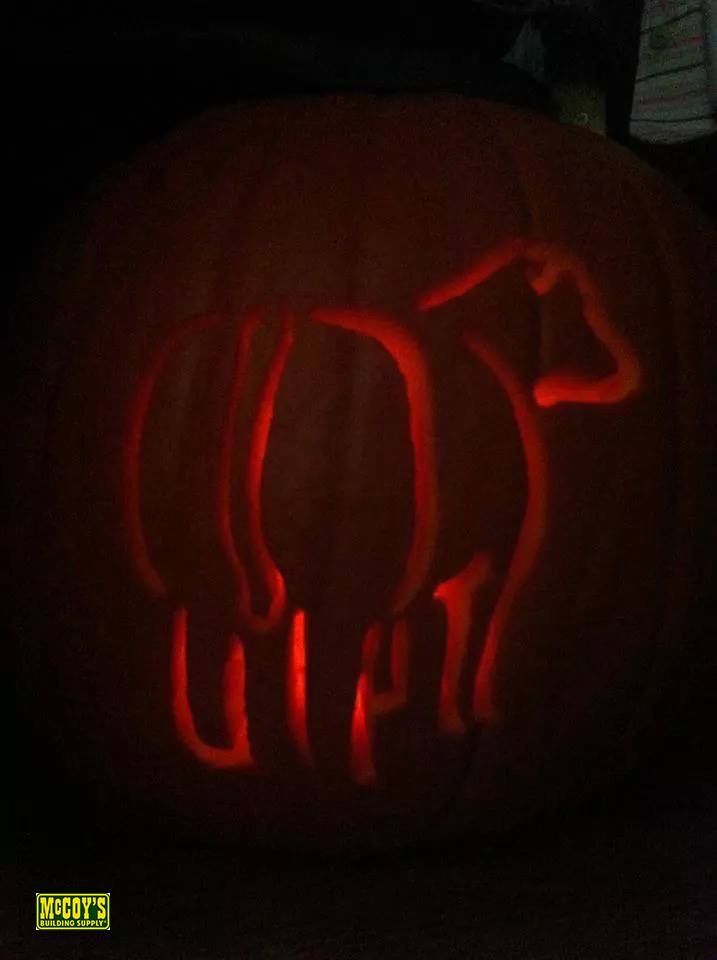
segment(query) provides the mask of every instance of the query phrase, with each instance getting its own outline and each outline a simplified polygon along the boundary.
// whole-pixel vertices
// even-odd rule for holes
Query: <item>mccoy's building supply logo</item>
[[[110,893],[36,893],[36,930],[52,929],[61,930],[110,930]]]

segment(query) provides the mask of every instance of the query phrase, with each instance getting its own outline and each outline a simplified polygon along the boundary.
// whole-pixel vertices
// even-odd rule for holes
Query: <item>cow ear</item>
[[[572,253],[558,245],[547,243],[532,243],[525,250],[526,278],[540,299],[541,325],[541,373],[532,389],[535,402],[542,407],[550,407],[560,403],[611,404],[620,402],[639,390],[642,380],[641,365],[630,342],[620,333],[611,317],[602,292],[584,263]]]
[[[556,243],[531,240],[523,236],[513,236],[483,253],[470,265],[446,281],[421,293],[416,300],[417,310],[426,312],[464,295],[515,263],[521,264],[528,282],[541,301],[542,331],[541,372],[534,384],[533,395],[538,406],[550,407],[560,403],[611,404],[620,402],[638,391],[642,382],[641,365],[630,342],[615,326],[602,293],[585,263],[568,249]]]

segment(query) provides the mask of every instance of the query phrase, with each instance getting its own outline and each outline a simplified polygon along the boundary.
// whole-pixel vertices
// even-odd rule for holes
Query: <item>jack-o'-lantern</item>
[[[676,642],[687,563],[697,445],[691,326],[710,309],[706,230],[625,153],[597,137],[494,105],[454,98],[330,98],[246,105],[212,113],[138,156],[79,215],[34,298],[64,359],[48,428],[47,496],[52,572],[46,598],[54,626],[43,661],[58,680],[52,718],[72,741],[87,777],[109,777],[118,796],[160,821],[245,840],[366,846],[473,828],[492,830],[567,800],[620,766],[654,692],[658,665]]]

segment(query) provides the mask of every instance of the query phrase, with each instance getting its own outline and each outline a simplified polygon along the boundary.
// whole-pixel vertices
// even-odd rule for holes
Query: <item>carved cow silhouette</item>
[[[415,307],[424,314],[465,295],[511,264],[523,265],[527,281],[539,298],[550,292],[560,280],[573,283],[586,325],[610,357],[614,368],[608,375],[590,378],[558,371],[539,378],[528,392],[503,356],[475,331],[464,335],[465,348],[488,370],[507,397],[519,436],[527,480],[526,504],[511,559],[492,610],[474,676],[473,715],[486,724],[495,720],[494,673],[502,638],[516,598],[532,572],[545,535],[548,486],[546,455],[537,410],[560,404],[616,404],[636,393],[641,386],[641,366],[631,345],[612,325],[601,292],[584,263],[562,245],[518,236],[495,247],[463,271],[417,297]],[[371,624],[363,636],[361,665],[355,688],[349,746],[351,775],[358,783],[371,783],[376,776],[372,747],[374,725],[381,716],[406,704],[410,643],[406,612],[430,573],[439,524],[433,415],[429,371],[419,343],[391,314],[353,307],[309,309],[309,321],[339,328],[378,342],[392,358],[405,384],[413,459],[413,528],[403,570],[392,592],[385,617]],[[305,610],[291,607],[284,577],[264,539],[262,528],[261,489],[264,459],[271,430],[275,398],[293,341],[294,313],[285,309],[280,337],[265,375],[259,407],[249,435],[245,495],[248,506],[247,543],[270,601],[264,614],[253,608],[249,577],[233,532],[230,499],[232,452],[238,406],[261,311],[247,313],[241,326],[222,439],[216,490],[216,517],[219,543],[232,573],[239,622],[250,637],[268,633],[288,617],[286,720],[289,733],[302,759],[311,764],[312,750],[306,722],[306,652],[312,628]],[[254,766],[245,703],[246,664],[242,639],[232,635],[224,670],[224,706],[229,745],[211,745],[198,734],[188,696],[187,655],[188,609],[180,604],[173,613],[171,674],[173,718],[181,741],[198,760],[210,766],[248,768]],[[142,517],[140,479],[143,434],[156,386],[169,361],[192,336],[218,322],[215,316],[193,318],[162,344],[137,385],[131,410],[124,460],[124,513],[135,570],[154,597],[171,595],[154,561]],[[479,550],[458,573],[436,586],[432,595],[445,609],[446,636],[436,722],[446,734],[460,735],[466,727],[458,709],[458,690],[471,631],[474,596],[490,574],[491,555]],[[378,692],[375,682],[377,655],[384,639],[390,641],[391,690]]]

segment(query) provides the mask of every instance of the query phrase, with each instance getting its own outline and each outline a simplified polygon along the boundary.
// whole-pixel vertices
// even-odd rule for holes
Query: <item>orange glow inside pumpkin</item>
[[[267,632],[277,625],[283,613],[286,601],[284,578],[276,565],[264,540],[261,519],[261,480],[274,410],[276,394],[293,338],[291,315],[286,313],[280,338],[265,378],[256,415],[251,428],[245,490],[245,499],[248,510],[248,531],[253,555],[270,599],[269,609],[265,616],[255,613],[251,603],[249,581],[235,542],[232,527],[231,496],[231,473],[237,410],[246,378],[246,371],[250,356],[251,339],[261,318],[261,312],[257,311],[250,314],[241,327],[237,341],[234,369],[230,390],[222,441],[217,492],[217,513],[220,541],[226,558],[235,576],[239,613],[242,620],[250,630],[260,633]]]
[[[311,319],[373,338],[383,346],[393,358],[404,381],[409,414],[409,426],[414,464],[414,514],[413,535],[402,577],[395,589],[389,604],[390,613],[395,615],[404,610],[415,596],[428,575],[436,539],[438,522],[438,501],[436,481],[432,397],[426,364],[418,344],[393,318],[373,311],[350,309],[318,309],[311,312]]]
[[[528,483],[527,503],[512,557],[495,605],[474,675],[473,716],[484,724],[499,720],[495,697],[495,670],[503,636],[515,601],[534,567],[547,529],[548,459],[541,433],[539,410],[560,403],[615,404],[634,394],[642,384],[641,366],[630,344],[612,325],[602,295],[585,265],[562,246],[519,237],[506,240],[474,261],[471,266],[417,297],[417,309],[425,313],[463,295],[517,260],[524,265],[527,279],[537,296],[543,296],[560,281],[573,281],[579,294],[584,321],[612,358],[615,370],[606,376],[592,379],[563,372],[540,377],[529,392],[502,356],[475,333],[467,334],[464,342],[470,354],[489,370],[508,398],[522,446]],[[378,342],[389,353],[401,375],[405,391],[413,456],[414,514],[412,537],[401,577],[394,588],[384,618],[371,624],[364,633],[349,734],[349,769],[355,783],[366,785],[377,780],[373,749],[376,719],[407,704],[410,652],[407,616],[412,602],[430,576],[440,519],[434,445],[433,397],[426,361],[419,343],[393,316],[379,311],[349,307],[324,307],[310,310],[308,320],[337,327]],[[284,308],[280,336],[267,368],[249,433],[244,498],[248,544],[270,601],[266,614],[257,613],[251,601],[248,577],[233,534],[230,496],[237,413],[250,362],[251,342],[264,311],[251,312],[243,319],[237,337],[233,372],[220,442],[216,505],[219,544],[235,578],[238,616],[248,642],[272,642],[268,635],[283,626],[288,603],[285,581],[268,548],[262,532],[261,484],[278,388],[294,338],[294,315]],[[253,767],[245,700],[246,675],[243,642],[231,636],[224,674],[224,707],[229,746],[206,745],[196,731],[188,694],[187,657],[188,612],[182,605],[173,614],[171,668],[173,717],[181,742],[201,762],[214,767]],[[137,386],[131,407],[123,463],[123,506],[130,552],[138,575],[153,597],[169,597],[167,588],[151,557],[141,517],[140,464],[145,423],[157,384],[170,358],[194,336],[220,321],[220,317],[197,317],[182,325],[161,344]],[[473,624],[474,593],[491,575],[491,556],[479,550],[462,570],[433,588],[433,597],[445,610],[446,637],[436,722],[444,734],[462,735],[467,727],[458,710],[458,689]],[[288,627],[286,693],[288,731],[300,757],[309,765],[313,762],[307,722],[307,655],[311,625],[304,610],[293,609]],[[381,642],[391,635],[391,690],[375,692],[376,661]]]
[[[302,758],[308,765],[312,765],[313,761],[307,728],[306,709],[306,612],[297,609],[293,616],[290,630],[289,651],[287,673],[287,719],[292,738]]]
[[[373,756],[374,722],[375,718],[402,708],[406,702],[408,685],[409,635],[406,620],[402,618],[394,623],[391,632],[391,689],[380,693],[375,692],[375,681],[376,663],[380,646],[386,632],[382,624],[374,623],[367,630],[363,638],[361,671],[357,686],[352,716],[351,739],[351,774],[356,783],[367,785],[376,780],[376,770]]]
[[[181,740],[190,752],[202,762],[215,768],[244,767],[253,766],[246,711],[245,692],[246,674],[244,652],[241,642],[235,637],[230,637],[229,652],[224,669],[224,701],[225,719],[230,745],[226,748],[207,745],[201,738],[196,729],[188,696],[187,651],[188,614],[184,607],[175,611],[173,618],[171,666],[172,696],[172,710],[177,730]]]

